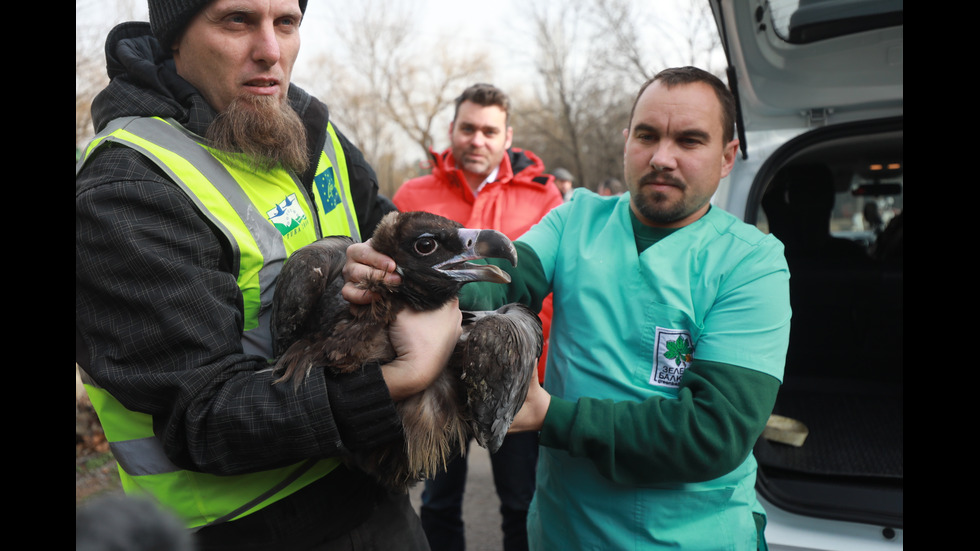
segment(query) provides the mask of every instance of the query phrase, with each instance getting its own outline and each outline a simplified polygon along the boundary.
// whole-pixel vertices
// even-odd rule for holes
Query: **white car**
[[[792,331],[784,379],[773,413],[803,424],[805,440],[798,446],[761,438],[754,451],[759,463],[757,493],[768,514],[766,537],[770,550],[903,549],[903,140],[903,0],[710,0],[729,62],[728,79],[739,105],[738,130],[742,148],[731,175],[720,185],[714,204],[779,237],[785,244],[791,273]]]

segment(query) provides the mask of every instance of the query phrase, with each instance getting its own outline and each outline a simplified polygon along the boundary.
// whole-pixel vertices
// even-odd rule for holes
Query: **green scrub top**
[[[554,294],[554,314],[545,383],[551,395],[573,401],[581,397],[639,401],[655,396],[676,398],[681,376],[693,357],[757,370],[781,380],[789,331],[788,276],[780,242],[715,207],[697,222],[677,230],[638,254],[630,221],[629,194],[614,199],[578,192],[572,201],[553,211],[520,239],[536,253]],[[752,512],[762,513],[754,494],[756,463],[751,453],[733,472],[706,482],[640,486],[620,484],[603,477],[588,458],[574,458],[563,450],[541,447],[537,489],[527,523],[532,549],[653,549],[680,544],[685,549],[756,549],[757,531]]]

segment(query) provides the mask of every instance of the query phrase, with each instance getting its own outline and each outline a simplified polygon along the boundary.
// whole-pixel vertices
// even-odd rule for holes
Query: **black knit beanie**
[[[164,49],[169,49],[172,43],[183,31],[193,17],[206,5],[213,0],[148,0],[149,18],[152,32]],[[307,0],[299,0],[299,8],[304,13],[307,6]]]

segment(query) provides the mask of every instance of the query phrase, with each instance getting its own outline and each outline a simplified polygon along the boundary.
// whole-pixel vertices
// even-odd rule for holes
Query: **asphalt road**
[[[475,444],[470,446],[467,483],[464,495],[463,512],[467,551],[500,551],[502,547],[501,516],[499,510],[500,503],[493,486],[493,478],[487,450]],[[419,483],[411,492],[411,498],[417,512],[421,501],[423,484]]]

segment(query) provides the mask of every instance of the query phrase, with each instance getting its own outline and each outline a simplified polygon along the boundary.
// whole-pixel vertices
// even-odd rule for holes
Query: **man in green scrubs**
[[[508,286],[467,285],[460,300],[464,309],[486,309],[517,300],[537,307],[548,293],[554,291],[554,319],[544,387],[534,383],[511,431],[541,431],[538,482],[527,525],[532,549],[764,549],[765,514],[754,496],[756,463],[751,451],[772,409],[781,379],[788,342],[790,314],[787,268],[781,243],[710,204],[710,199],[735,162],[738,140],[734,138],[734,100],[722,81],[706,72],[689,67],[664,70],[639,90],[625,137],[624,176],[630,193],[606,198],[581,190],[516,241],[520,259]],[[391,262],[365,246],[349,249],[351,280],[366,276],[366,265],[383,268]],[[350,284],[346,293],[351,300],[367,300]]]

